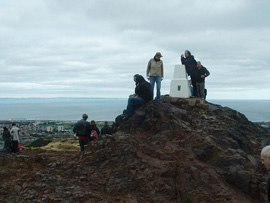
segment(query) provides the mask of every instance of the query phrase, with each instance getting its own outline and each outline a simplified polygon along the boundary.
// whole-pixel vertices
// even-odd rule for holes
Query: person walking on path
[[[163,65],[163,61],[160,59],[162,56],[160,52],[157,52],[153,58],[149,60],[147,68],[147,77],[150,82],[151,86],[152,94],[154,98],[154,91],[155,83],[156,83],[157,88],[156,96],[155,100],[160,101],[161,91],[160,93],[161,85],[161,81],[163,80],[164,74]]]
[[[198,61],[197,64],[198,71],[197,72],[197,77],[196,81],[197,89],[197,96],[203,99],[205,99],[205,78],[210,75],[209,71],[203,66],[202,66],[200,61]]]
[[[197,64],[196,60],[195,60],[193,55],[191,55],[190,51],[186,50],[184,56],[182,53],[181,58],[181,62],[184,66],[185,64],[186,71],[187,73],[191,78],[193,89],[193,95],[191,96],[197,96],[197,87],[196,83],[197,69]]]
[[[13,153],[17,153],[18,151],[18,146],[20,139],[20,130],[16,125],[14,122],[12,125],[12,128],[10,132],[12,140],[12,146],[11,148]]]
[[[151,86],[141,75],[137,75],[134,79],[136,83],[135,94],[130,96],[128,100],[127,110],[126,111],[125,115],[128,117],[132,115],[134,107],[137,107],[152,100],[153,96],[152,95]]]
[[[7,127],[3,127],[3,131],[4,129],[2,136],[3,134],[4,145],[4,149],[6,153],[11,153],[11,146],[12,142],[11,139],[11,135]]]
[[[73,129],[73,131],[79,139],[79,143],[81,151],[81,152],[84,151],[84,147],[88,142],[89,136],[91,131],[91,127],[89,122],[87,121],[88,117],[88,115],[87,114],[83,114],[82,117],[82,119],[76,123]]]

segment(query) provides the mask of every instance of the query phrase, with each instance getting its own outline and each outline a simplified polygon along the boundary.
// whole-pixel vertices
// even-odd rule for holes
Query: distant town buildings
[[[63,132],[64,130],[64,126],[58,126],[58,132]]]
[[[49,132],[53,132],[54,130],[54,128],[50,126],[48,126],[47,128],[46,126],[46,131]]]

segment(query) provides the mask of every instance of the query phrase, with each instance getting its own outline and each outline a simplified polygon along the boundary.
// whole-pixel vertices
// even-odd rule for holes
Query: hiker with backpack
[[[100,134],[100,132],[96,125],[96,123],[93,119],[90,123],[91,131],[89,137],[88,136],[89,142],[90,142],[95,139],[97,139]]]

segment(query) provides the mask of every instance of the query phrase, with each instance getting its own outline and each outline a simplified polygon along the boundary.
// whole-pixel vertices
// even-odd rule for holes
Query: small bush
[[[45,146],[52,142],[52,139],[50,138],[41,138],[39,139],[38,139],[34,141],[29,145],[27,146],[30,147],[40,147]]]

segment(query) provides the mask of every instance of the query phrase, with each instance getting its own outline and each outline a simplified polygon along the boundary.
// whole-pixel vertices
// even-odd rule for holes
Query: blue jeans
[[[88,142],[88,140],[79,139],[79,143],[81,151],[81,152],[84,151],[84,144],[85,146]]]
[[[126,114],[126,116],[131,116],[133,113],[133,109],[134,107],[142,105],[142,104],[146,102],[140,97],[129,97],[128,102]]]
[[[150,76],[150,82],[152,90],[152,95],[154,98],[154,92],[155,82],[157,85],[157,93],[156,100],[160,101],[160,97],[161,81],[161,76]]]

